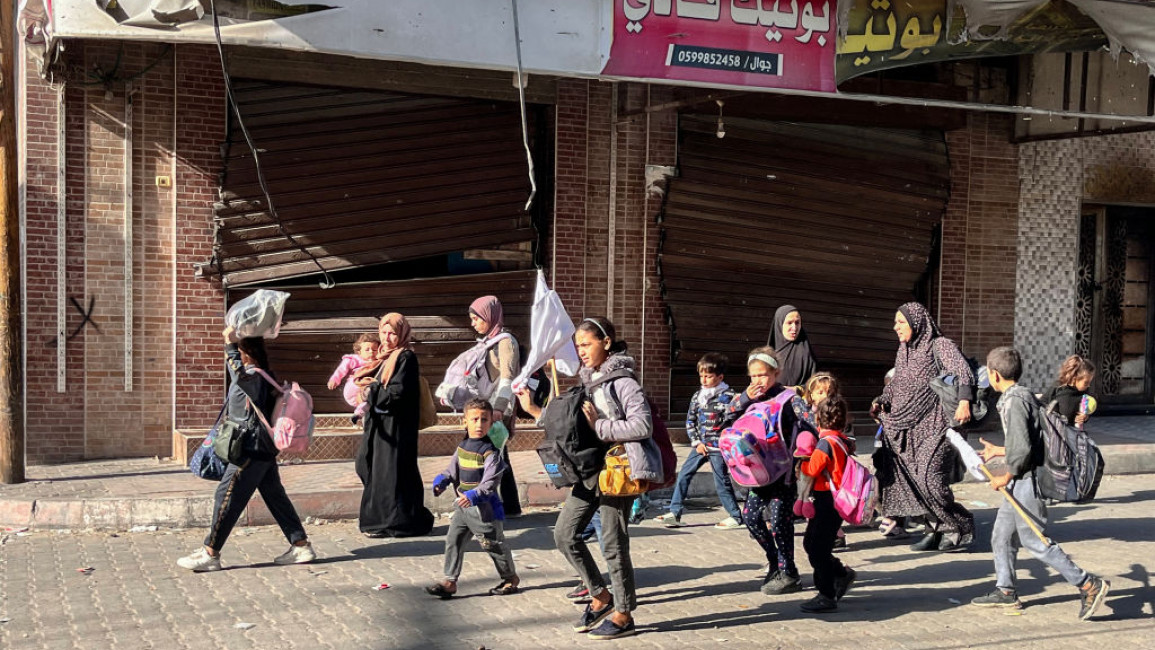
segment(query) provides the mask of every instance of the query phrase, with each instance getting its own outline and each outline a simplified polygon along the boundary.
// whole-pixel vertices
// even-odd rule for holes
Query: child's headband
[[[771,355],[763,353],[757,353],[749,355],[747,365],[754,361],[759,361],[764,363],[772,369],[777,370],[779,367],[777,360]]]
[[[610,338],[610,337],[601,323],[594,319],[590,318],[586,318],[581,321],[581,323],[589,322],[594,324],[602,334],[603,338]]]

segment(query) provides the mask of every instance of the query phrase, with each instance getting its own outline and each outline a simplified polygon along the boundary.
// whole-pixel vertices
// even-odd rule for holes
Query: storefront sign
[[[887,69],[939,61],[997,56],[1015,56],[1028,53],[1096,50],[1108,42],[1101,28],[1077,8],[1067,2],[1051,2],[1024,13],[999,26],[968,26],[963,6],[943,0],[850,0],[851,4],[845,18],[846,35],[837,45],[837,77],[839,82],[861,75]]]
[[[609,60],[602,72],[605,76],[689,81],[710,84],[835,92],[834,66],[837,2],[830,0],[614,0],[614,34]]]

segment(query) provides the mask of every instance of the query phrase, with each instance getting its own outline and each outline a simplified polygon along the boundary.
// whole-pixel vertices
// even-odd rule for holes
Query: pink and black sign
[[[691,81],[700,83],[835,92],[836,0],[619,0],[614,0],[614,35],[609,59],[602,73],[609,76]]]

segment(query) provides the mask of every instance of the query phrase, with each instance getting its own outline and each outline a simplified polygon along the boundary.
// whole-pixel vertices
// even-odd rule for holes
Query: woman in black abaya
[[[355,459],[356,471],[364,486],[359,519],[360,531],[370,538],[424,536],[433,528],[433,515],[424,505],[424,485],[418,469],[418,426],[420,410],[419,364],[415,354],[410,348],[410,326],[401,314],[391,313],[381,318],[379,333],[382,346],[378,356],[383,360],[379,372],[369,381],[367,401],[370,407],[365,419],[364,435]]]

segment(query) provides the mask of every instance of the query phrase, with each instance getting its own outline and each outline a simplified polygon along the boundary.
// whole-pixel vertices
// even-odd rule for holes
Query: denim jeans
[[[714,480],[715,488],[722,505],[729,515],[738,521],[742,521],[742,515],[738,507],[732,484],[726,464],[720,452],[716,451],[710,451],[704,456],[698,453],[697,449],[692,449],[681,468],[676,481],[670,505],[670,512],[680,518],[684,510],[683,503],[688,492],[693,475],[707,463],[711,466]]]
[[[1087,579],[1089,575],[1076,565],[1060,546],[1052,541],[1043,542],[1030,528],[1027,523],[1006,499],[999,508],[993,527],[991,542],[997,578],[996,586],[1006,591],[1016,591],[1015,570],[1018,547],[1025,548],[1035,557],[1057,571],[1070,584],[1079,588]],[[1048,514],[1046,505],[1036,494],[1034,477],[1030,473],[1026,477],[1012,481],[1007,488],[1045,537]]]

